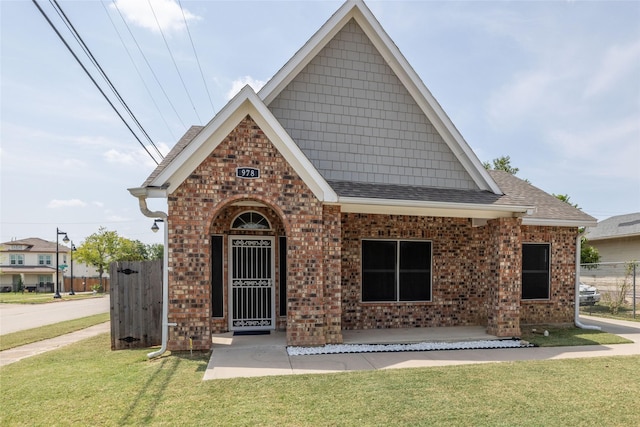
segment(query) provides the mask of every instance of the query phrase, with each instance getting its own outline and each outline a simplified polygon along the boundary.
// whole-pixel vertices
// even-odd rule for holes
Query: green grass
[[[0,337],[0,351],[55,337],[77,331],[95,325],[106,322],[110,320],[110,313],[102,313],[90,316],[35,328],[2,335]]]
[[[573,426],[639,425],[640,421],[637,405],[640,388],[640,356],[523,362],[327,374],[202,381],[209,354],[195,353],[192,359],[188,353],[170,354],[149,362],[145,355],[149,350],[110,351],[109,336],[105,334],[52,352],[37,356],[0,368],[3,391],[0,395],[1,424],[9,426],[90,425],[112,426],[139,425],[193,426],[197,425],[250,426],[398,425],[481,426]]]
[[[602,331],[581,329],[574,327],[568,327],[564,328],[547,325],[530,326],[522,327],[522,334],[521,338],[531,343],[541,347],[570,346],[624,344],[634,342],[619,336]],[[542,335],[546,329],[550,334],[547,336]]]
[[[12,293],[0,293],[0,303],[25,304],[35,304],[54,303],[62,301],[75,300],[79,299],[100,298],[105,297],[104,293],[93,294],[92,292],[84,293],[77,293],[74,295],[70,295],[66,293],[61,294],[61,298],[53,299],[54,293],[27,293],[29,292],[21,293]]]
[[[636,318],[633,317],[633,310],[630,305],[621,307],[616,315],[612,314],[608,306],[607,306],[602,303],[599,303],[592,306],[580,306],[580,314],[584,315],[588,315],[621,320],[634,321],[640,322],[640,306],[636,306]]]

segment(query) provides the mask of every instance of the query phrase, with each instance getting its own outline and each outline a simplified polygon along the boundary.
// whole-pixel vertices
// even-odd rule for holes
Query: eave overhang
[[[314,194],[322,202],[337,202],[337,195],[250,86],[247,85],[210,121],[180,153],[145,187],[132,188],[128,190],[134,197],[165,198],[174,192],[187,178],[233,130],[246,116],[250,116],[256,123]]]
[[[446,217],[491,219],[505,217],[523,217],[527,215],[532,215],[535,211],[535,206],[525,205],[493,205],[470,203],[455,203],[431,201],[401,200],[349,197],[339,197],[337,203],[341,208],[341,212],[350,213],[386,214],[401,215]]]

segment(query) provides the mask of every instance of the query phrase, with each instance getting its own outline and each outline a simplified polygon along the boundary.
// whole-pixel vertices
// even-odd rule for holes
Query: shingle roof
[[[52,253],[56,251],[56,243],[37,238],[28,238],[24,239],[16,240],[0,243],[0,251],[7,252],[17,252],[19,251],[9,249],[11,246],[20,245],[28,246],[28,247],[20,252],[38,252],[43,253],[52,252]],[[68,252],[69,248],[63,245],[59,245],[59,252]]]
[[[431,202],[456,203],[502,206],[535,206],[536,210],[533,214],[526,217],[527,220],[560,221],[569,221],[585,223],[596,223],[594,218],[523,180],[506,172],[491,170],[489,172],[504,194],[498,195],[488,191],[476,190],[461,190],[388,184],[376,184],[370,183],[332,180],[327,182],[340,197],[365,198],[387,200],[405,200]],[[202,126],[192,126],[172,149],[160,164],[147,179],[142,186],[147,186],[178,154],[184,150],[203,128]]]
[[[156,168],[149,176],[142,185],[142,187],[146,187],[152,182],[154,178],[158,176],[171,161],[181,152],[182,152],[204,127],[205,126],[194,126],[196,125],[190,127],[187,131],[182,137],[164,158],[160,164]]]
[[[375,199],[420,201],[429,202],[460,203],[490,205],[516,205],[521,206],[526,204],[524,200],[508,195],[497,195],[489,191],[475,190],[464,190],[409,186],[405,185],[387,184],[340,181],[328,181],[329,185],[334,189],[339,196],[344,197],[367,198]]]
[[[567,203],[562,201],[525,181],[518,178],[506,172],[493,170],[489,173],[504,193],[527,204],[536,206],[536,212],[531,215],[526,217],[529,220],[533,219],[540,220],[553,220],[583,222],[587,223],[591,222],[595,223],[596,219]]]
[[[619,237],[636,236],[640,236],[640,212],[622,215],[614,216],[599,222],[595,228],[588,230],[586,237],[590,240],[599,240]]]

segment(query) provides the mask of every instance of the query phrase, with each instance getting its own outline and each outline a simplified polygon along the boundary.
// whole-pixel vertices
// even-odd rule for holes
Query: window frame
[[[245,231],[271,231],[272,229],[271,223],[265,215],[259,212],[251,210],[247,210],[249,211],[244,211],[235,216],[231,222],[230,230]],[[237,220],[244,215],[256,215],[262,218],[260,221],[251,223],[258,224],[263,220],[267,223],[267,228],[246,228],[235,226]],[[249,224],[247,221],[245,224]]]
[[[433,301],[433,241],[424,239],[386,239],[364,238],[360,242],[360,302],[367,304],[396,304],[427,303]],[[365,275],[364,242],[391,242],[395,243],[394,291],[394,300],[364,300]],[[401,299],[402,287],[401,276],[407,273],[406,268],[401,270],[402,260],[401,256],[402,248],[402,243],[427,243],[429,248],[428,271],[428,295],[427,299],[419,299],[405,300]]]
[[[545,242],[522,242],[521,289],[521,300],[526,301],[549,301],[551,298],[551,274],[552,260],[551,243]],[[546,296],[542,297],[541,296],[525,297],[525,275],[532,274],[540,274],[543,270],[539,269],[525,270],[525,246],[533,247],[531,246],[545,247],[547,248],[546,269]]]
[[[38,276],[38,284],[42,284],[53,283],[53,275],[51,274],[41,274],[39,275]],[[46,279],[44,282],[43,279]]]
[[[49,254],[39,254],[38,257],[38,265],[52,265],[52,256]]]
[[[10,254],[10,265],[24,265],[24,254]]]

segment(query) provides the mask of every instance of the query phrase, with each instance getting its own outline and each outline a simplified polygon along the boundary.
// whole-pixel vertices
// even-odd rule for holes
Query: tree
[[[484,168],[488,170],[499,170],[507,172],[513,175],[517,174],[520,168],[512,167],[510,163],[510,156],[501,156],[501,157],[493,159],[493,166],[488,162],[483,163]]]
[[[164,245],[162,244],[151,244],[146,246],[146,259],[151,260],[162,260],[164,256]]]
[[[138,240],[132,240],[119,236],[116,231],[108,231],[105,227],[100,227],[98,232],[91,235],[80,245],[74,253],[74,258],[79,261],[95,267],[98,271],[100,279],[99,287],[103,290],[103,274],[112,262],[121,261],[141,261],[148,260],[163,259],[164,248],[162,244],[158,244],[146,245]]]
[[[98,232],[91,235],[78,247],[74,254],[74,258],[78,261],[83,262],[96,268],[99,274],[99,279],[100,289],[103,289],[103,275],[105,270],[111,262],[117,260],[120,239],[116,231],[108,231],[105,227],[100,227]]]
[[[115,261],[141,261],[147,259],[147,252],[146,247],[143,243],[138,240],[130,240],[123,237],[119,237],[119,246],[117,255]]]

